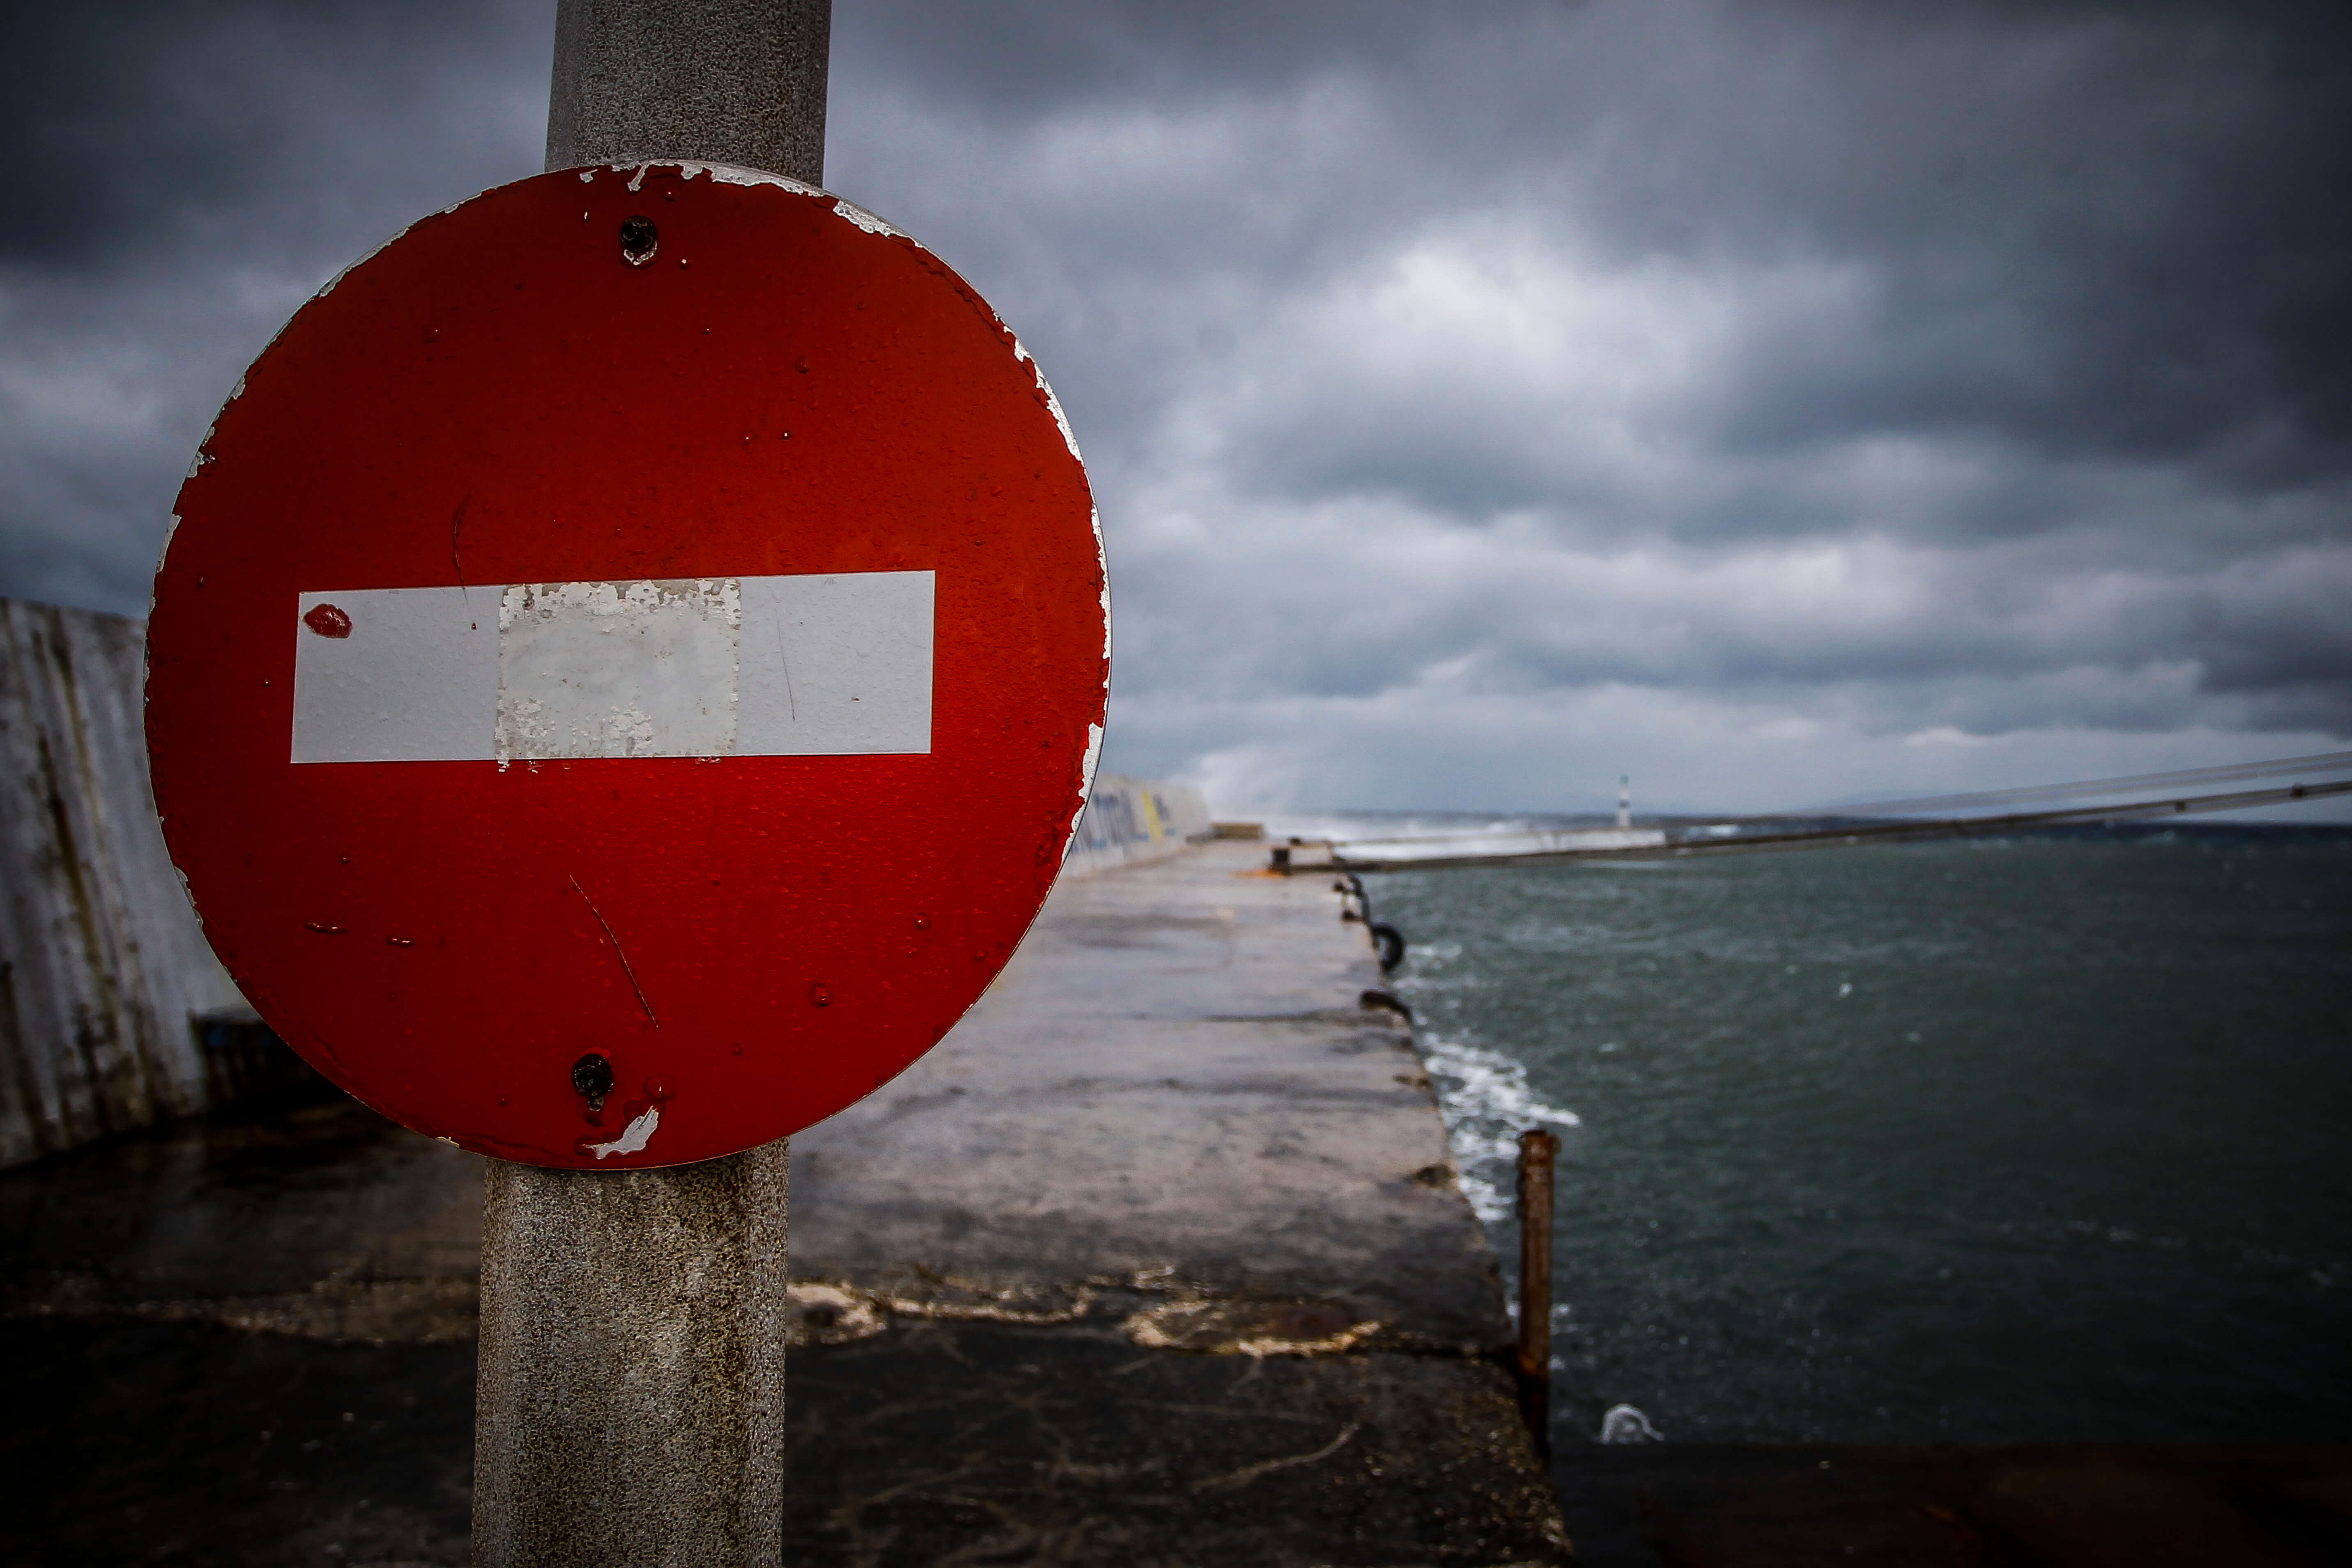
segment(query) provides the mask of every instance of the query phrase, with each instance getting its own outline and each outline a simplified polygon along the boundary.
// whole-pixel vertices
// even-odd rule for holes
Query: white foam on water
[[[1492,1225],[1508,1217],[1512,1210],[1511,1190],[1519,1133],[1535,1127],[1576,1128],[1581,1120],[1574,1111],[1545,1103],[1530,1088],[1525,1065],[1493,1048],[1425,1033],[1423,1048],[1455,1154],[1463,1191],[1482,1221]]]

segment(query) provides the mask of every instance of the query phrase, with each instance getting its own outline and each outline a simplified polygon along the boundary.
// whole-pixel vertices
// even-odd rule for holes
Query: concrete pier
[[[1232,1298],[1314,1300],[1378,1329],[1379,1342],[1476,1354],[1510,1339],[1494,1259],[1458,1187],[1435,1098],[1360,923],[1345,923],[1328,881],[1265,878],[1256,845],[1214,843],[1158,866],[1129,868],[1063,884],[1004,975],[939,1047],[882,1091],[794,1140],[799,1222],[793,1278],[836,1280],[912,1301],[959,1291],[1067,1302],[1114,1279]]]
[[[872,1099],[793,1141],[791,1405],[785,1434],[782,1552],[791,1563],[1495,1564],[1563,1561],[1558,1508],[1516,1415],[1496,1268],[1457,1188],[1432,1092],[1362,933],[1325,882],[1257,875],[1258,847],[1233,843],[1065,882],[999,984],[930,1058]],[[18,1365],[45,1369],[25,1394],[40,1415],[0,1453],[36,1500],[21,1524],[72,1560],[466,1562],[481,1163],[330,1098],[84,1149],[0,1178],[0,1340]]]
[[[1064,884],[1001,982],[939,1049],[880,1094],[795,1140],[794,1293],[800,1314],[785,1536],[788,1562],[1044,1561],[1118,1563],[1492,1563],[1559,1561],[1566,1541],[1502,1364],[1510,1334],[1494,1259],[1457,1185],[1433,1094],[1359,924],[1344,924],[1330,884],[1263,876],[1258,846],[1234,843]]]

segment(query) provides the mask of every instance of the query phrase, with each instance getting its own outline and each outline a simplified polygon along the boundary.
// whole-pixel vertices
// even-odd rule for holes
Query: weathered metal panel
[[[144,625],[136,619],[0,599],[0,1165],[14,1164],[205,1105],[208,1090],[195,1019],[244,1009],[243,1000],[209,950],[165,850],[152,804],[142,722]]]

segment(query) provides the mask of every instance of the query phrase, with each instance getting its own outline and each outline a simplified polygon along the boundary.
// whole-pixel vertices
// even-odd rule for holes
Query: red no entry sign
[[[1051,885],[1084,795],[1105,706],[1107,597],[1088,488],[1065,425],[1034,363],[971,288],[918,244],[823,193],[769,177],[689,164],[552,173],[498,189],[416,225],[310,301],[257,362],[221,413],[181,494],[150,624],[148,737],[165,835],[216,951],[267,1021],[335,1082],[407,1125],[488,1154],[554,1166],[665,1165],[730,1153],[794,1131],[872,1091],[938,1041],[1005,963]]]

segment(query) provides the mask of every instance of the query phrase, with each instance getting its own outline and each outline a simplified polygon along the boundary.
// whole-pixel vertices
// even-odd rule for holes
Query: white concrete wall
[[[244,1002],[205,942],[163,842],[152,803],[142,731],[144,623],[95,613],[0,599],[0,1167],[202,1107],[207,1100],[205,1066],[193,1021],[204,1015],[244,1011]]]
[[[1161,858],[1212,836],[1212,824],[1204,797],[1190,787],[1097,772],[1087,806],[1066,857],[1065,875],[1083,876],[1115,866]]]

